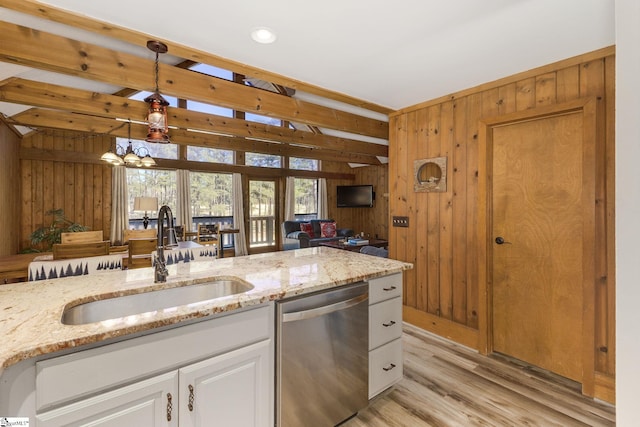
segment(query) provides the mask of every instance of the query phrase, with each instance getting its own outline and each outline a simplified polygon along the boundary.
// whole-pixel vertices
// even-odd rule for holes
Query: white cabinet
[[[402,273],[399,273],[369,280],[369,395],[370,399],[402,379],[403,367],[402,343],[401,339],[402,331]]]
[[[273,426],[273,304],[263,307],[71,354],[36,363],[36,426],[130,426],[141,427],[152,426],[175,427],[210,426],[213,419],[220,425]]]
[[[37,426],[46,427],[57,427],[65,425],[111,427],[134,426],[165,427],[178,426],[176,412],[174,407],[178,389],[178,375],[175,371],[136,383],[40,414],[36,416]]]
[[[210,427],[215,419],[215,425],[226,426],[269,426],[270,402],[263,397],[270,394],[271,382],[269,373],[270,347],[268,341],[263,341],[180,369],[179,418],[181,427]]]

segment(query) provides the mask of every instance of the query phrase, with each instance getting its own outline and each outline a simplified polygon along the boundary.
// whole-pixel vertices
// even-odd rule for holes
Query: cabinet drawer
[[[369,400],[384,390],[402,379],[403,373],[402,342],[400,338],[391,342],[369,352]]]
[[[400,297],[397,297],[375,304],[369,306],[369,349],[373,349],[402,336],[402,305]]]
[[[368,280],[369,286],[369,302],[372,304],[388,299],[401,296],[402,290],[402,272],[390,275]]]

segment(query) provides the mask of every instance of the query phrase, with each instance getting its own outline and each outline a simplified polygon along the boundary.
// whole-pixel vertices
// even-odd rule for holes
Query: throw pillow
[[[336,236],[336,223],[334,222],[325,222],[321,223],[321,237],[326,238],[332,238]]]
[[[300,227],[301,231],[307,233],[309,236],[309,238],[313,238],[315,237],[313,229],[312,224],[307,222],[305,224],[304,222],[300,224]]]

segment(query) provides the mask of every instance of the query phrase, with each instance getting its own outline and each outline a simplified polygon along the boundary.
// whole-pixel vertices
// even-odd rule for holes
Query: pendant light
[[[166,44],[158,41],[147,41],[147,48],[156,53],[155,58],[155,92],[143,100],[149,105],[147,120],[149,128],[149,132],[145,141],[153,143],[170,143],[168,132],[167,111],[166,107],[170,104],[159,94],[159,54],[168,52],[168,48]]]

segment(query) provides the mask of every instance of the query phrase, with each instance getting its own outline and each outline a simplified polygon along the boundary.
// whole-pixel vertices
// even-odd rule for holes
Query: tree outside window
[[[246,153],[245,160],[245,164],[249,166],[266,167],[278,168],[282,167],[282,157],[275,155],[262,154],[256,153]]]
[[[314,219],[317,217],[318,207],[318,179],[295,178],[295,213],[296,219],[305,220]]]
[[[134,198],[142,196],[149,197],[157,197],[159,206],[165,205],[169,206],[174,214],[177,210],[177,197],[176,172],[172,170],[149,169],[135,168],[127,168],[126,172],[127,176],[129,217],[134,220],[142,219],[145,213],[133,210],[134,202]]]
[[[227,217],[232,217],[233,213],[232,192],[232,174],[197,172],[190,172],[190,194],[192,206],[192,215],[194,218],[199,217],[211,217],[213,222],[224,222],[219,219]]]

